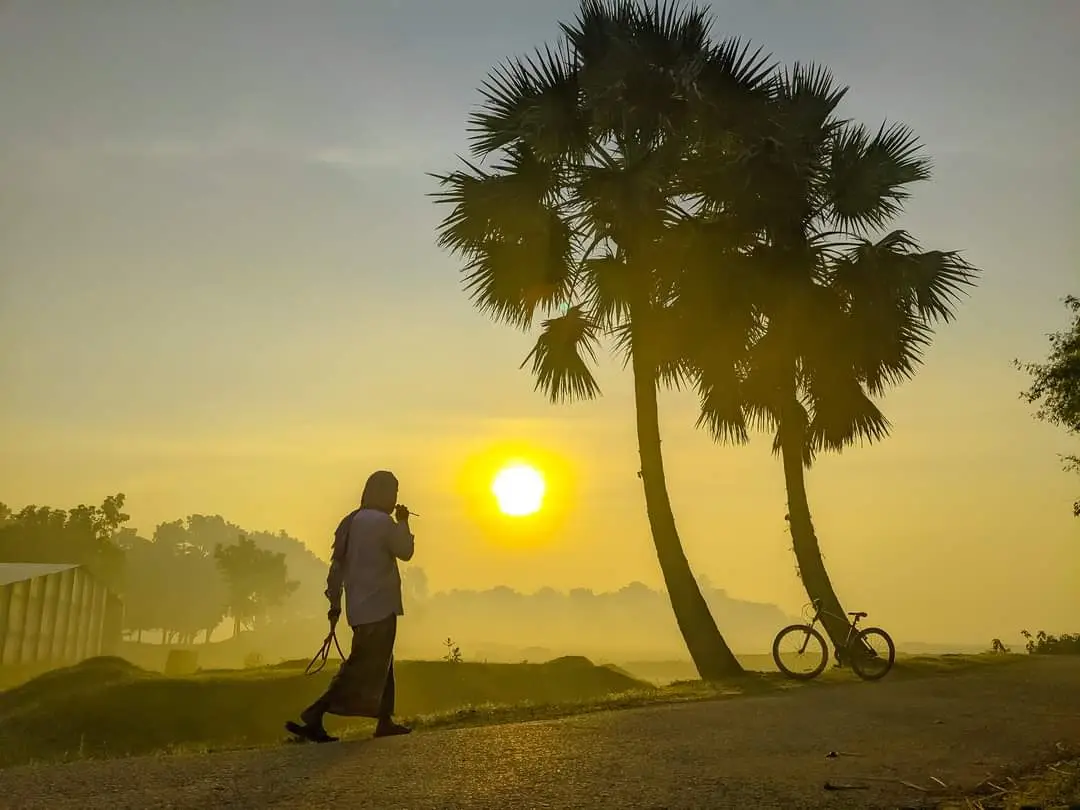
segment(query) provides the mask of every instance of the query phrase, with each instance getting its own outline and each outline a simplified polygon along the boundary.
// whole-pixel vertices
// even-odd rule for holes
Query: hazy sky
[[[432,244],[439,211],[425,196],[434,186],[425,173],[453,167],[478,85],[492,64],[551,39],[576,2],[512,0],[222,0],[7,0],[0,14],[0,501],[68,506],[124,491],[136,526],[150,534],[156,523],[194,512],[217,513],[250,528],[285,528],[325,554],[331,532],[372,468],[391,467],[403,481],[402,498],[417,512],[418,556],[434,589],[493,585],[616,588],[631,580],[660,583],[639,485],[629,376],[612,363],[603,370],[604,399],[572,407],[549,406],[519,366],[532,339],[488,323],[461,294],[455,263]],[[912,124],[936,161],[936,179],[920,188],[903,223],[928,247],[962,249],[986,274],[913,383],[886,398],[895,433],[885,444],[822,460],[809,474],[811,506],[840,595],[902,638],[935,640],[1013,637],[1023,627],[1073,632],[1080,602],[1080,521],[1069,514],[1078,479],[1062,472],[1057,453],[1077,450],[1059,430],[1036,423],[1017,393],[1026,383],[1010,361],[1043,357],[1047,332],[1067,324],[1061,296],[1080,292],[1077,168],[1080,5],[1072,0],[848,0],[715,2],[718,32],[749,37],[785,61],[823,61],[852,89],[843,112],[876,125],[883,117]],[[740,449],[716,447],[693,428],[694,400],[666,395],[662,402],[670,490],[693,567],[736,595],[796,609],[804,602],[786,532],[782,471],[763,437]],[[551,473],[551,510],[526,530],[490,513],[484,488],[500,460],[521,452]]]

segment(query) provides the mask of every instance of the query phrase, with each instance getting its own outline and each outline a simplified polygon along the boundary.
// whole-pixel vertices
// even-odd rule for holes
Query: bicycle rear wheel
[[[781,672],[796,680],[811,680],[820,675],[828,664],[828,653],[825,640],[817,630],[808,625],[791,625],[781,630],[774,639],[772,651],[774,663]]]
[[[895,646],[890,636],[880,628],[870,627],[862,630],[854,637],[848,646],[847,659],[854,672],[863,680],[874,681],[881,679],[891,670],[895,660]]]

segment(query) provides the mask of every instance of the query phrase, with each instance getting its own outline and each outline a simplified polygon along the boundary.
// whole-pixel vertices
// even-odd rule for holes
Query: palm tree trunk
[[[667,490],[661,447],[657,396],[654,368],[634,350],[632,354],[638,443],[641,462],[640,476],[643,484],[649,522],[659,562],[675,617],[697,671],[703,680],[714,680],[743,674],[743,669],[720,633],[683,552]]]
[[[810,600],[821,600],[822,622],[835,648],[844,650],[850,625],[845,611],[834,589],[823,561],[818,541],[812,523],[805,486],[803,455],[805,433],[796,417],[781,426],[781,450],[788,500],[788,522],[800,576]]]

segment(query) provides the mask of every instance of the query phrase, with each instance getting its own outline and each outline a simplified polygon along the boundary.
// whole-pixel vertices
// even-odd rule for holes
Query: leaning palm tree
[[[930,167],[914,134],[904,125],[883,126],[875,132],[834,114],[847,89],[838,87],[825,69],[798,66],[776,76],[769,112],[756,121],[754,138],[736,159],[712,162],[702,180],[714,210],[727,211],[745,229],[761,234],[758,245],[742,252],[743,285],[751,290],[760,329],[739,361],[738,395],[729,378],[718,389],[712,368],[729,369],[732,341],[720,342],[719,365],[711,360],[718,350],[699,340],[686,359],[697,371],[704,422],[719,441],[740,438],[747,422],[774,433],[773,451],[781,455],[788,497],[788,521],[800,575],[810,599],[822,602],[825,628],[838,651],[843,649],[849,624],[825,566],[811,518],[805,486],[805,471],[820,451],[839,451],[857,442],[873,442],[886,436],[891,426],[873,400],[888,387],[912,378],[937,323],[951,320],[962,291],[973,283],[977,271],[955,252],[923,251],[905,231],[884,229],[900,211],[912,183],[930,178]]]
[[[495,319],[525,330],[541,319],[541,333],[528,357],[537,385],[554,402],[595,397],[601,392],[590,368],[602,343],[622,353],[633,374],[641,478],[656,552],[677,623],[701,677],[712,680],[742,671],[718,629],[682,549],[666,486],[658,418],[658,388],[675,370],[664,328],[664,308],[672,293],[672,241],[694,214],[686,207],[692,195],[679,172],[701,138],[723,136],[718,127],[753,96],[764,93],[769,69],[763,58],[734,40],[711,44],[707,12],[698,8],[584,0],[574,23],[563,25],[561,44],[495,69],[483,86],[484,102],[472,118],[473,161],[492,160],[490,169],[466,161],[464,169],[437,177],[443,187],[436,199],[453,207],[440,226],[439,243],[463,259],[465,286],[477,308]]]

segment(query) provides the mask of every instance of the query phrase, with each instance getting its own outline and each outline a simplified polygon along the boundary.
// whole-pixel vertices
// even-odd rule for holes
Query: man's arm
[[[344,583],[345,561],[349,531],[354,513],[350,514],[344,518],[336,529],[332,551],[332,556],[327,581],[327,588],[325,594],[330,603],[330,613],[341,613],[341,597]]]
[[[414,538],[407,519],[399,521],[393,521],[386,534],[388,548],[395,557],[403,561],[409,561],[414,556]]]

